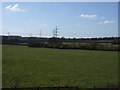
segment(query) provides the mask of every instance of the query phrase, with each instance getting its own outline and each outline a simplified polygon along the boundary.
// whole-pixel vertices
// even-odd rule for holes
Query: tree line
[[[18,38],[11,39],[3,37],[2,40],[2,44],[19,45],[25,45],[29,47],[38,47],[51,48],[66,49],[79,49],[94,50],[98,50],[113,51],[119,51],[120,49],[120,38],[118,37],[112,37],[96,38],[91,38],[87,39],[87,38],[82,39],[84,38],[78,39],[74,38],[72,39],[68,38],[70,39],[63,38],[65,37],[59,38],[53,37],[46,39],[48,40],[44,42],[39,39],[41,38],[33,37],[29,37],[28,40],[27,40],[23,42],[25,43],[21,44],[23,41],[22,41]],[[109,44],[108,42],[107,40],[109,40]]]

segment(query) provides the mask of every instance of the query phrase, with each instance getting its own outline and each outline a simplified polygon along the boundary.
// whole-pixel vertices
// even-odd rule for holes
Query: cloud
[[[88,14],[84,15],[86,14],[81,14],[80,17],[84,18],[93,19],[97,19],[98,16],[96,15],[86,15]]]
[[[101,19],[105,19],[105,17],[98,17]]]
[[[93,15],[81,14],[80,17],[90,19],[105,19],[105,17],[100,17],[97,15]]]
[[[17,4],[13,5],[14,6],[10,5],[5,7],[7,10],[19,12],[24,12],[25,10],[20,8],[18,5],[19,4]]]
[[[102,21],[104,22],[99,22],[99,24],[105,24],[112,23],[116,23],[113,21]]]

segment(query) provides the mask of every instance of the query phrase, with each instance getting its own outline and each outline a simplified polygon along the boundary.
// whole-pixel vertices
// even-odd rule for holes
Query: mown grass
[[[91,88],[95,85],[97,87],[106,87],[106,85],[108,85],[117,84],[118,80],[118,53],[113,51],[100,51],[80,50],[71,50],[43,48],[30,48],[26,46],[5,45],[3,45],[3,46],[2,58],[3,66],[3,88],[7,87],[36,87],[61,86],[75,86],[87,88]]]

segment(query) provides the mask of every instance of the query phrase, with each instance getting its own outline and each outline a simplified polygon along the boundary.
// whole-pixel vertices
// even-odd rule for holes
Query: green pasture
[[[2,63],[3,71],[2,69],[3,88],[18,87],[38,87],[61,86],[76,86],[86,88],[93,88],[94,86],[99,87],[105,87],[108,85],[116,85],[118,81],[118,52],[110,51],[104,51],[84,50],[78,50],[62,49],[42,48],[31,48],[26,46],[8,45],[3,45],[2,52]]]

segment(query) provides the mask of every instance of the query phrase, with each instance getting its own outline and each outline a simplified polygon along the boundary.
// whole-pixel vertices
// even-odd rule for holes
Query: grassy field
[[[100,51],[80,50],[71,50],[43,48],[30,48],[26,46],[5,45],[4,45],[3,46],[3,50],[2,55],[3,61],[2,59],[3,67],[3,88],[8,87],[35,87],[60,86],[75,86],[87,88],[91,88],[95,85],[97,87],[106,87],[106,85],[110,85],[117,84],[118,80],[118,53],[113,51]]]

